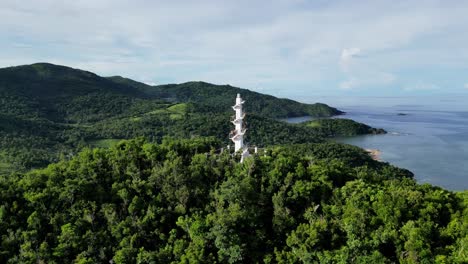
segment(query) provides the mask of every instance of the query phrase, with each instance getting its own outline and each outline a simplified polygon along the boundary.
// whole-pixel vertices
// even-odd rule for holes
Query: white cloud
[[[120,75],[156,83],[202,80],[248,87],[297,87],[322,87],[324,82],[340,84],[341,88],[353,89],[367,87],[377,88],[398,81],[394,73],[409,68],[419,70],[429,66],[443,64],[449,67],[462,67],[468,59],[467,35],[468,21],[468,5],[462,1],[446,1],[442,4],[434,0],[394,2],[389,0],[377,1],[265,1],[227,1],[205,0],[195,1],[95,0],[81,0],[71,1],[51,0],[33,1],[1,0],[0,5],[0,67],[42,61],[50,61],[94,71],[102,75]]]
[[[354,58],[360,55],[361,51],[359,48],[352,48],[346,49],[346,48],[342,50],[340,60],[340,64],[342,68],[345,72],[349,71],[353,58]]]
[[[468,83],[465,83],[464,86],[465,89],[468,89]]]

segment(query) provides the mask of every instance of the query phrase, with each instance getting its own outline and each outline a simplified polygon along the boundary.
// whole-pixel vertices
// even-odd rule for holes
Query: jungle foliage
[[[319,131],[320,134],[326,135],[329,137],[343,137],[360,135],[371,134],[383,134],[387,133],[384,129],[378,128],[373,128],[365,124],[360,123],[350,119],[339,118],[337,119],[319,119],[302,123],[303,126],[314,128]]]
[[[307,115],[318,117],[329,116],[343,113],[336,109],[323,104],[304,104],[286,99],[280,99],[227,85],[221,86],[200,82],[192,82],[176,85],[151,86],[121,77],[103,78],[90,72],[44,63],[0,69],[0,173],[43,167],[62,158],[70,157],[85,146],[103,146],[111,142],[143,136],[154,142],[160,142],[164,136],[188,138],[196,136],[215,136],[223,140],[225,144],[229,143],[228,135],[232,126],[228,121],[232,112],[231,106],[237,93],[241,93],[246,100],[248,126],[252,128],[249,132],[248,142],[253,145],[265,145],[295,143],[317,142],[328,135],[319,130],[280,122],[277,118]]]
[[[468,192],[455,193],[428,185],[419,185],[413,180],[410,172],[373,160],[360,148],[334,143],[315,143],[267,148],[265,153],[248,159],[243,164],[226,152],[220,153],[221,141],[211,138],[196,138],[188,140],[165,139],[162,144],[147,143],[142,139],[123,141],[107,149],[85,149],[69,161],[61,161],[46,168],[25,173],[18,173],[0,179],[0,263],[354,263],[466,263],[468,259],[467,247],[468,243]]]
[[[308,105],[264,95],[229,86],[219,86],[201,82],[156,86],[151,86],[118,76],[103,78],[89,72],[43,63],[0,69],[0,263],[321,263],[468,263],[468,192],[452,192],[426,184],[416,184],[411,172],[373,159],[361,148],[326,141],[331,137],[384,132],[350,120],[340,119],[318,119],[302,124],[286,124],[277,118],[300,116],[328,117],[343,113],[323,104]],[[226,150],[232,101],[238,92],[246,99],[249,144],[261,147],[260,152],[240,164],[239,158]]]

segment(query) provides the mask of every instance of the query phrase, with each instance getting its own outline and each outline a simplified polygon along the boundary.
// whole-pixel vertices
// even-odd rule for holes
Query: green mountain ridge
[[[124,77],[116,76],[104,78],[90,72],[46,63],[31,64],[0,69],[0,147],[0,163],[8,167],[23,169],[43,166],[56,161],[61,156],[70,156],[83,147],[90,145],[103,146],[102,144],[143,136],[159,143],[166,136],[190,138],[196,136],[216,136],[227,144],[230,127],[229,119],[232,112],[231,106],[237,93],[241,93],[247,101],[246,106],[248,113],[247,121],[252,127],[249,143],[258,145],[273,144],[316,142],[329,135],[321,131],[280,122],[274,119],[292,116],[310,115],[317,117],[329,117],[343,112],[323,104],[303,104],[291,100],[278,98],[227,85],[216,85],[203,82],[150,86]]]
[[[27,118],[33,118],[38,117],[48,119],[52,121],[62,122],[79,121],[69,116],[87,106],[90,107],[94,104],[83,105],[80,100],[81,98],[108,97],[103,99],[119,100],[128,104],[133,100],[147,97],[144,93],[135,89],[98,76],[94,73],[51,64],[41,63],[31,65],[12,67],[0,69],[0,95],[2,99],[2,103],[0,107],[0,112]],[[112,115],[111,111],[107,111],[107,117]],[[94,105],[103,100],[95,100]],[[124,110],[121,109],[115,113],[120,113]],[[102,106],[106,103],[100,103]]]
[[[246,101],[245,107],[249,111],[267,117],[280,118],[306,116],[321,117],[328,117],[345,113],[325,104],[318,103],[312,104],[304,104],[288,99],[279,99],[270,95],[266,95],[235,87],[228,85],[215,85],[204,82],[187,82],[187,83],[156,86],[153,93],[165,98],[174,98],[186,102],[196,102],[202,105],[211,111],[225,111],[226,107],[232,105],[232,98],[235,98],[237,94],[241,94]]]
[[[162,100],[170,98],[174,102],[195,102],[214,111],[224,112],[228,110],[233,97],[240,92],[247,101],[246,107],[251,107],[250,111],[266,116],[275,118],[308,115],[315,116],[330,116],[343,113],[338,110],[323,104],[304,104],[286,99],[279,99],[268,95],[264,95],[244,89],[232,87],[228,85],[215,85],[202,82],[190,82],[186,83],[156,86],[151,86],[122,77],[114,77],[104,78],[90,72],[46,63],[38,63],[30,65],[11,67],[0,69],[0,95],[2,99],[2,105],[0,109],[2,113],[20,114],[27,117],[34,117],[39,116],[56,121],[73,122],[84,121],[79,118],[69,116],[83,109],[98,104],[96,112],[103,112],[102,109],[106,109],[104,118],[114,115],[125,113],[125,109],[133,106],[135,101]],[[114,100],[120,101],[117,105],[109,106],[100,101],[112,101]],[[92,97],[106,97],[102,100],[92,101]]]

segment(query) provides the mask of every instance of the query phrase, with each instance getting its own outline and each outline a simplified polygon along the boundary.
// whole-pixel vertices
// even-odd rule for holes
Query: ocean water
[[[396,97],[388,98],[377,97],[373,98],[368,97],[362,98],[337,98],[329,97],[316,100],[324,102],[339,108],[348,113],[340,118],[348,118],[379,128],[383,128],[390,133],[383,135],[369,135],[337,139],[338,141],[370,149],[377,149],[381,151],[381,159],[397,166],[408,169],[413,172],[418,182],[423,183],[428,183],[452,190],[468,190],[468,97],[464,96],[453,97],[426,97],[400,98]],[[289,120],[295,122],[304,121],[305,118]],[[397,115],[401,113],[406,115]]]

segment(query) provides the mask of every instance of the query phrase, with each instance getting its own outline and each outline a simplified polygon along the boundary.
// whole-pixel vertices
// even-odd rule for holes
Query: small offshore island
[[[362,135],[376,135],[387,134],[388,132],[381,128],[374,128],[362,123],[360,123],[350,119],[341,118],[320,118],[314,119],[308,116],[303,116],[305,117],[293,118],[295,124],[302,126],[310,127],[321,131],[325,135],[330,138],[345,137],[350,137]],[[381,161],[381,151],[376,149],[364,149],[374,160]],[[296,120],[301,119],[313,119],[311,120],[295,123]],[[287,123],[290,119],[284,119]]]
[[[384,129],[371,127],[365,124],[360,123],[350,119],[340,118],[330,118],[326,119],[320,118],[315,120],[305,122],[299,124],[301,125],[321,130],[322,132],[330,137],[346,137],[371,134],[375,135],[388,133]]]

